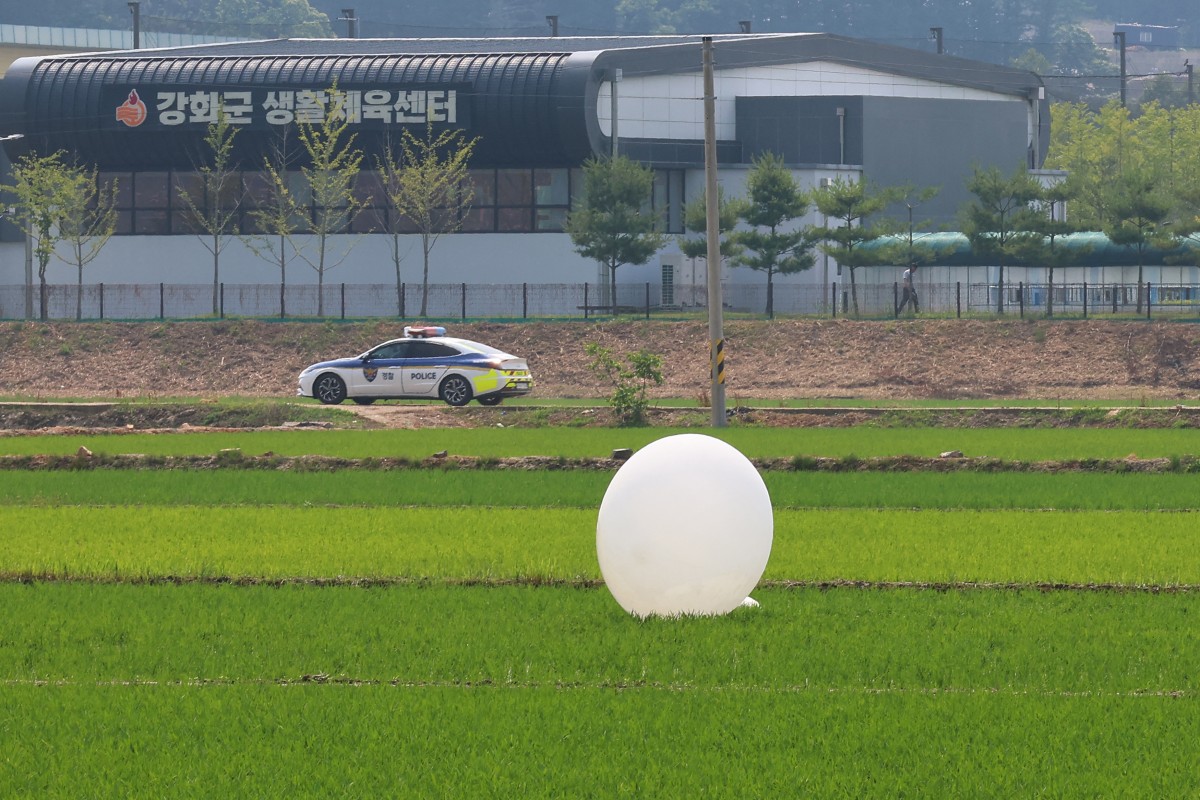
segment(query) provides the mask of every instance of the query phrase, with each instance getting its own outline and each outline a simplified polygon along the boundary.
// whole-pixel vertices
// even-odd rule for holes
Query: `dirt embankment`
[[[1178,323],[1087,321],[1059,322],[924,320],[893,322],[805,321],[731,321],[726,323],[727,403],[736,406],[738,399],[835,398],[1095,398],[1119,401],[1166,398],[1186,403],[1200,395],[1200,327]],[[0,323],[0,394],[24,398],[67,398],[293,396],[297,372],[311,362],[358,353],[381,341],[400,335],[402,322],[381,321],[353,324],[222,321],[214,322],[76,323]],[[451,335],[483,341],[527,358],[537,381],[536,397],[604,396],[609,390],[589,369],[584,346],[593,341],[622,354],[644,348],[663,356],[665,383],[651,394],[706,400],[709,386],[707,328],[705,322],[498,323],[449,325]]]

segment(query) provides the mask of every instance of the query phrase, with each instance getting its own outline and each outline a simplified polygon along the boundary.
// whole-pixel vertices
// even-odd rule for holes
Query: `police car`
[[[528,394],[535,383],[525,360],[480,343],[446,336],[445,328],[432,326],[404,327],[404,337],[385,342],[356,357],[322,362],[307,367],[299,376],[298,396],[313,397],[325,404],[339,404],[348,398],[356,403],[366,405],[380,399],[440,399],[452,406],[464,406],[473,399],[484,405],[498,405],[504,398]]]

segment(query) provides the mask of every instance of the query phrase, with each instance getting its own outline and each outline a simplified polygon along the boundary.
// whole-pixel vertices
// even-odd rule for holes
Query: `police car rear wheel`
[[[501,396],[497,394],[477,398],[477,400],[481,405],[490,406],[495,406],[500,404],[502,400]]]
[[[346,399],[346,387],[344,381],[336,375],[331,373],[325,373],[317,378],[314,384],[314,395],[321,403],[330,405],[339,404]]]
[[[470,383],[463,377],[456,375],[451,375],[442,382],[439,393],[442,400],[451,406],[459,407],[467,405],[472,398],[473,393]]]

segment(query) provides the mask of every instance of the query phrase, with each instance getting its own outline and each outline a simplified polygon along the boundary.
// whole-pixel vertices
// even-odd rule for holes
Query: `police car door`
[[[369,397],[394,397],[402,394],[401,370],[408,342],[393,342],[379,346],[370,352],[368,359],[364,360],[361,375],[354,376],[354,388],[351,395]]]
[[[436,396],[441,379],[448,370],[451,358],[460,355],[455,349],[440,343],[416,340],[409,342],[407,357],[401,370],[404,394],[410,396]]]

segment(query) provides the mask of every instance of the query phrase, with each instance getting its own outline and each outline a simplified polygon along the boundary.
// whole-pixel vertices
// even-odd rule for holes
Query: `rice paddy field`
[[[775,514],[774,550],[755,596],[762,606],[716,618],[636,619],[623,612],[603,586],[595,552],[595,514],[612,474],[605,470],[348,466],[297,471],[229,464],[207,469],[36,468],[22,458],[43,453],[210,455],[232,446],[248,454],[321,454],[350,459],[421,458],[439,450],[494,459],[525,455],[599,457],[676,431],[482,429],[0,437],[0,661],[0,797],[292,797],[1198,797],[1200,782],[1200,473],[1180,471],[766,471]],[[731,428],[719,434],[752,457],[935,455],[941,450],[1014,460],[1156,457],[1184,463],[1200,446],[1191,430],[893,430],[866,428],[787,432]]]

